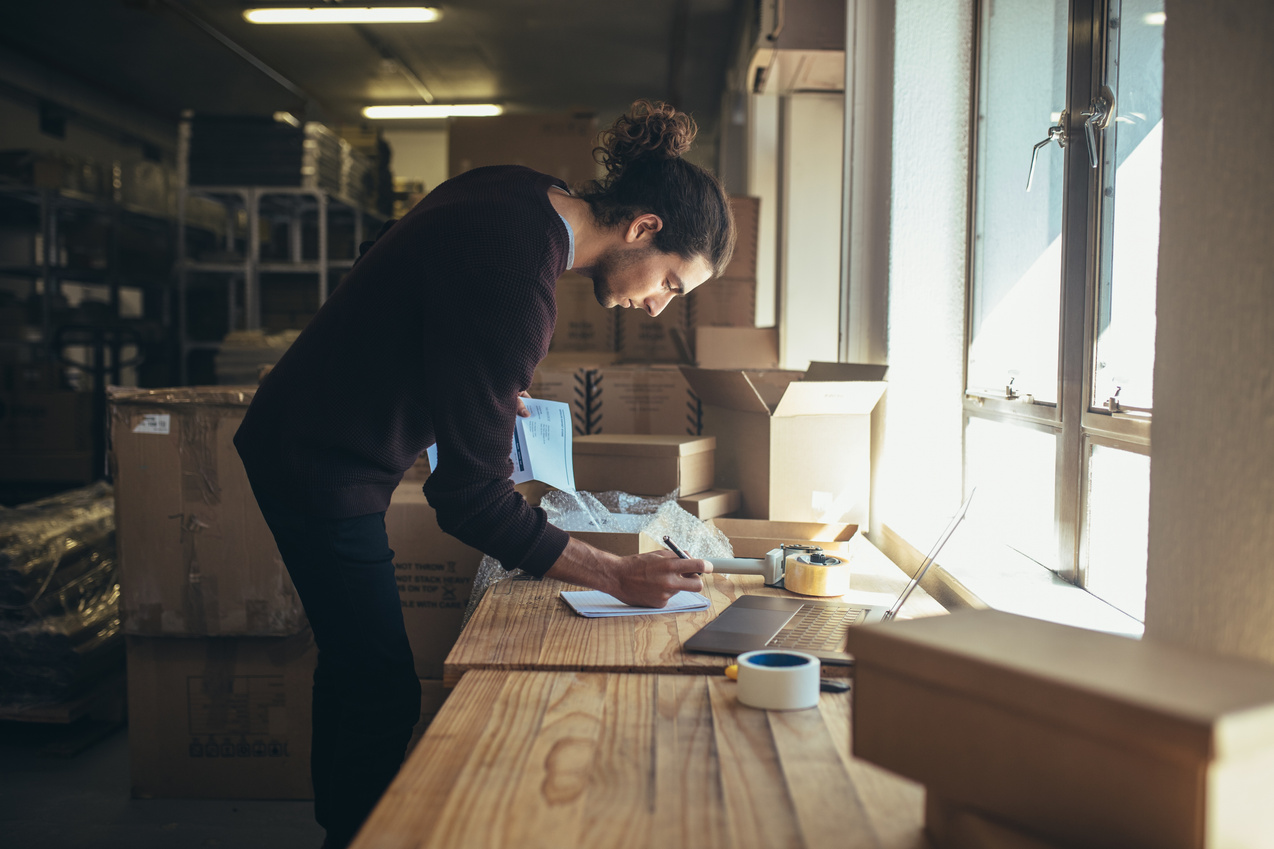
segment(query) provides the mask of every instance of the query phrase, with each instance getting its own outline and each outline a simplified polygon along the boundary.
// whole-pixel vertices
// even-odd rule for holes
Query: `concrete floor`
[[[127,732],[121,729],[71,758],[42,757],[39,750],[65,730],[61,727],[0,721],[0,843],[7,849],[193,849],[200,847],[230,847],[248,849],[320,849],[324,831],[314,822],[312,802],[137,800],[129,798],[129,760]]]

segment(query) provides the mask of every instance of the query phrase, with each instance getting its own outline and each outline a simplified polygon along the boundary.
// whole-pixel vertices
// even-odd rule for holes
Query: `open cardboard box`
[[[729,370],[682,367],[682,373],[704,404],[704,434],[717,436],[717,487],[740,489],[742,496],[741,517],[800,522],[839,522],[868,526],[869,518],[871,451],[871,413],[885,391],[884,367],[825,363],[812,366],[810,372]]]
[[[716,518],[707,522],[723,532],[731,542],[736,557],[763,557],[770,551],[784,544],[811,542],[828,551],[847,552],[848,541],[858,532],[858,526],[853,524],[835,523],[777,522],[763,520]]]

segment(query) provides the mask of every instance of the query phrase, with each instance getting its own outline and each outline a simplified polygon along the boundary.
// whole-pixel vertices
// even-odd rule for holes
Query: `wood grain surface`
[[[734,682],[719,676],[480,670],[465,675],[359,834],[352,849],[441,849],[445,847],[610,847],[770,849],[774,847],[918,849],[929,846],[922,833],[923,788],[851,757],[849,694],[823,694],[818,709],[789,712],[760,711],[737,704]]]
[[[712,604],[706,611],[589,620],[576,614],[558,597],[562,590],[581,589],[558,581],[503,580],[489,588],[444,664],[444,684],[454,686],[466,671],[479,669],[718,674],[735,660],[728,656],[686,653],[681,644],[743,594],[765,594],[800,598],[790,592],[765,587],[758,576],[713,574],[706,579],[704,593]],[[855,602],[855,592],[876,593],[895,598],[907,584],[908,576],[859,535],[848,544],[852,573],[850,594],[840,599]],[[904,607],[900,619],[945,613],[945,609],[918,587]],[[824,665],[825,676],[848,676],[848,668]]]

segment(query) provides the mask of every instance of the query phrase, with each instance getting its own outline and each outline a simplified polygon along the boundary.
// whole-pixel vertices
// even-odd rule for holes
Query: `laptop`
[[[805,598],[746,595],[736,600],[711,622],[701,629],[683,645],[687,652],[733,655],[764,648],[786,648],[805,652],[819,658],[821,662],[834,665],[852,665],[854,659],[846,650],[848,629],[854,626],[893,619],[924,576],[938,554],[966,515],[975,490],[967,497],[921,565],[892,606],[888,608],[840,602],[819,601]]]

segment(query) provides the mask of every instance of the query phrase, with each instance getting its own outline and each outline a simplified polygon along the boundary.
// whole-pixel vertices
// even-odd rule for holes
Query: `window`
[[[979,8],[965,400],[965,475],[968,486],[979,486],[982,517],[992,517],[1001,538],[1018,551],[1136,618],[1143,620],[1149,479],[1162,114],[1163,0],[983,0]]]

